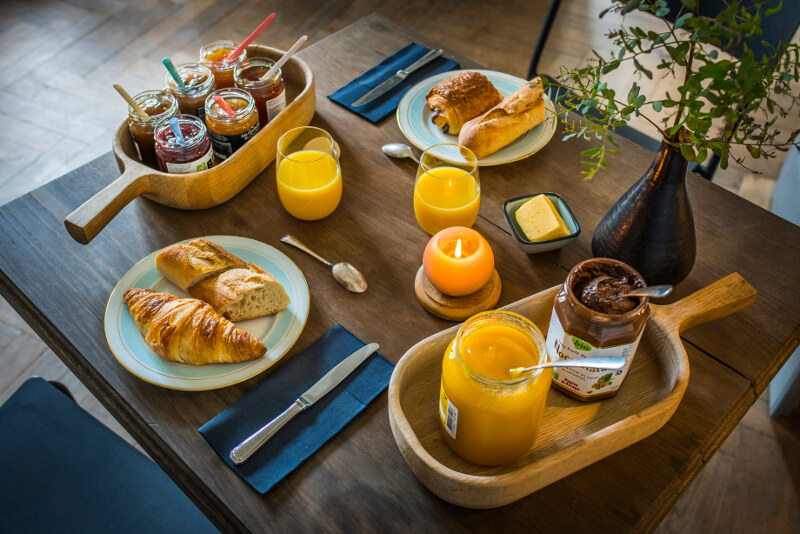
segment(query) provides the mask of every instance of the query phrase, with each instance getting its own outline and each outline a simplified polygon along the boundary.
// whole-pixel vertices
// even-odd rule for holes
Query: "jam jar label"
[[[164,162],[168,173],[173,174],[186,174],[206,170],[212,167],[213,163],[213,152],[210,147],[206,154],[194,161],[183,163]]]
[[[272,121],[286,106],[286,94],[284,90],[276,97],[266,102],[266,106],[268,118],[268,121]]]
[[[552,314],[546,341],[547,353],[552,361],[594,357],[624,357],[628,360],[622,369],[615,370],[575,367],[556,367],[552,369],[553,375],[553,382],[581,397],[588,398],[609,393],[618,390],[629,370],[642,333],[632,343],[600,348],[566,331],[560,321],[554,309]]]
[[[440,399],[439,406],[440,418],[443,426],[450,436],[454,439],[456,438],[458,414],[458,409],[449,400],[442,384],[440,390]]]
[[[231,156],[234,152],[242,146],[259,131],[259,124],[257,121],[250,130],[241,134],[229,135],[222,135],[209,130],[209,134],[213,147],[213,151],[218,158],[222,159],[226,159]]]

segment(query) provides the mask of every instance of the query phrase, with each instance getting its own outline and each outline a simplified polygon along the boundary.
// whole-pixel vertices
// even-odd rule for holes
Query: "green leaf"
[[[596,147],[582,151],[580,155],[583,157],[590,157],[595,156],[601,152],[602,148],[603,147]]]
[[[687,20],[693,16],[693,12],[686,12],[677,19],[674,24],[674,28],[677,29],[681,28],[684,24],[686,20]]]
[[[708,54],[711,58],[716,60],[718,56],[718,52],[716,49],[712,49]]]
[[[696,159],[697,163],[702,163],[707,157],[708,153],[708,149],[706,148],[699,148],[697,152]]]
[[[654,101],[652,104],[654,111],[659,112],[662,110],[662,105],[660,101]]]
[[[647,76],[647,78],[652,80],[653,78],[652,72],[640,64],[638,60],[634,58],[634,62],[636,69],[643,73]]]
[[[751,156],[755,159],[761,158],[760,157],[760,150],[755,146],[751,145],[747,145],[747,149]]]
[[[687,9],[692,11],[695,9],[696,5],[696,0],[681,0],[682,5]]]
[[[769,17],[780,11],[782,8],[782,0],[780,0],[779,5],[775,7],[767,9],[765,13],[765,16]]]
[[[685,144],[681,144],[680,149],[681,153],[686,160],[691,162],[697,160],[693,149],[690,145]]]

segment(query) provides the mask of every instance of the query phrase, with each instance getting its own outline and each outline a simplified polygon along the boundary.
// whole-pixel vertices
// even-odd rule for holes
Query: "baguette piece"
[[[189,292],[192,296],[209,303],[219,313],[231,321],[238,321],[278,313],[287,307],[291,301],[282,285],[273,277],[259,266],[252,264],[247,264],[246,268],[234,268],[212,277],[206,279],[190,287]]]
[[[185,244],[176,244],[166,248],[157,255],[155,261],[156,269],[166,278],[185,291],[202,280],[233,268],[247,267],[247,263],[235,256],[216,243],[203,239],[198,239]]]
[[[540,77],[535,77],[506,98],[502,102],[486,112],[466,123],[461,130],[458,143],[473,151],[478,159],[484,158],[507,145],[543,121],[545,117],[545,102],[543,88]]]
[[[192,365],[241,362],[262,357],[267,349],[261,341],[245,331],[239,329],[231,322],[216,313],[212,307],[198,299],[183,299],[167,293],[158,293],[148,289],[134,288],[126,291],[123,298],[137,326],[148,345],[158,356],[167,360]]]

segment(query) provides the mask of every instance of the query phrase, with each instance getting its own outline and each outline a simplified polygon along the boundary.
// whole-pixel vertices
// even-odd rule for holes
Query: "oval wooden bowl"
[[[539,436],[531,452],[513,464],[501,467],[484,467],[463,460],[448,447],[441,435],[438,405],[442,358],[447,345],[456,333],[458,326],[445,330],[418,343],[406,352],[395,368],[389,386],[389,416],[393,434],[403,456],[419,480],[434,493],[448,502],[470,508],[494,508],[513,502],[622,449],[652,434],[667,422],[681,401],[689,379],[688,358],[679,336],[683,330],[746,308],[755,300],[756,292],[738,273],[734,273],[671,305],[651,305],[652,313],[630,371],[616,396],[607,400],[584,403],[572,399],[551,387]],[[528,317],[546,332],[558,286],[511,304],[505,308]]]
[[[125,119],[118,129],[113,141],[113,150],[122,175],[66,217],[64,223],[71,236],[80,243],[87,244],[130,202],[140,194],[156,202],[179,209],[192,210],[209,208],[225,202],[237,194],[268,166],[275,159],[278,139],[286,130],[309,124],[315,112],[315,85],[312,72],[304,61],[295,55],[282,68],[288,105],[283,111],[229,158],[209,170],[187,174],[168,174],[152,168],[139,161]],[[248,48],[248,57],[262,56],[277,60],[285,51],[259,45],[253,45]]]

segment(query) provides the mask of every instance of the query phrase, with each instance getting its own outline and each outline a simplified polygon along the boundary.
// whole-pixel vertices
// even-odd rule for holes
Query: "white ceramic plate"
[[[443,72],[426,79],[413,86],[404,96],[397,107],[397,118],[400,129],[409,142],[423,151],[438,143],[458,143],[458,136],[444,134],[432,121],[432,111],[427,107],[426,96],[429,90],[446,78],[467,70]],[[545,94],[546,117],[543,122],[505,147],[479,161],[479,165],[484,166],[498,165],[513,162],[529,156],[540,150],[549,142],[556,130],[556,122],[555,107]],[[472,70],[484,74],[498,90],[503,99],[527,82],[526,80],[511,75],[489,70]]]
[[[123,300],[124,292],[131,288],[147,288],[185,298],[190,296],[162,277],[155,267],[154,260],[159,251],[155,251],[141,260],[122,277],[110,295],[106,310],[104,323],[108,344],[120,364],[137,377],[163,387],[182,390],[205,390],[221,388],[249,379],[273,365],[294,345],[305,325],[309,312],[310,298],[307,283],[301,271],[288,257],[273,247],[251,239],[233,236],[207,236],[202,238],[219,244],[243,260],[262,267],[280,282],[286,290],[291,300],[289,307],[275,315],[237,322],[236,326],[263,340],[268,352],[258,359],[237,363],[196,366],[164,360],[155,354],[146,343]],[[185,243],[197,238],[182,241]]]

